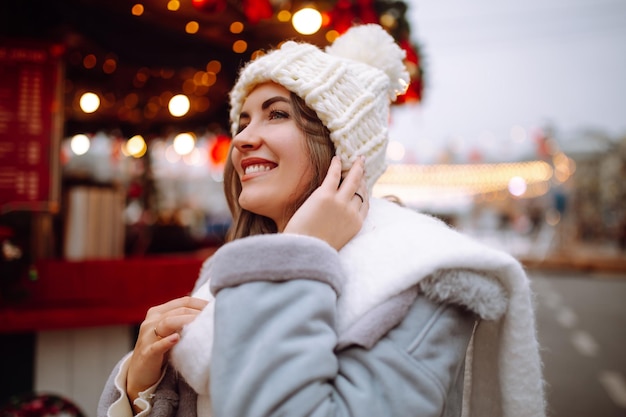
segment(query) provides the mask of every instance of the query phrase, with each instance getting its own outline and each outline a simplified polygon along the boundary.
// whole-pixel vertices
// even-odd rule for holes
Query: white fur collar
[[[508,254],[492,249],[472,239],[453,230],[439,220],[381,199],[372,199],[368,216],[360,233],[340,251],[340,257],[348,279],[338,302],[338,324],[340,333],[351,325],[367,311],[391,297],[413,286],[423,279],[439,270],[463,268],[491,275],[499,275],[501,270],[517,266],[517,261]],[[506,290],[510,289],[508,283],[502,283]]]
[[[505,289],[509,297],[505,313],[498,320],[484,321],[477,327],[470,350],[471,354],[467,365],[466,388],[464,395],[464,416],[480,416],[493,415],[494,403],[507,417],[545,417],[545,409],[541,363],[535,331],[534,313],[528,280],[520,264],[509,255],[481,244],[451,229],[438,220],[399,206],[386,200],[372,199],[369,214],[360,233],[340,251],[340,258],[348,278],[338,301],[338,329],[340,334],[370,309],[442,269],[469,269],[495,278]],[[187,381],[200,395],[208,394],[208,374],[213,325],[213,302],[197,318],[183,329],[181,341],[172,349],[171,360]],[[212,299],[207,284],[211,264],[209,259],[202,268],[200,282],[206,281],[194,295]],[[447,292],[454,293],[456,289],[446,288]]]

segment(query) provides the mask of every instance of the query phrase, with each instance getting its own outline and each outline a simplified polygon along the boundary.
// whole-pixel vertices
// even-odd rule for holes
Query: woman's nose
[[[246,150],[252,150],[258,148],[262,142],[261,136],[255,131],[257,130],[250,127],[252,126],[248,126],[243,130],[234,136],[233,141],[233,146],[241,151]]]

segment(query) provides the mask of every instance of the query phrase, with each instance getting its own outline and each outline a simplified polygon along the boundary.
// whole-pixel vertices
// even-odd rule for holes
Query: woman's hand
[[[151,308],[148,311],[145,319],[141,324],[137,341],[130,360],[127,378],[126,392],[132,405],[138,394],[156,383],[160,378],[166,359],[166,354],[180,339],[179,332],[183,326],[191,322],[207,305],[207,301],[198,298],[188,297],[182,297]]]
[[[285,227],[284,233],[303,234],[319,238],[324,240],[338,251],[360,230],[369,209],[369,198],[364,177],[364,161],[363,157],[358,158],[349,171],[346,177],[341,182],[341,163],[339,157],[335,156],[331,162],[327,175],[322,183],[294,214]]]

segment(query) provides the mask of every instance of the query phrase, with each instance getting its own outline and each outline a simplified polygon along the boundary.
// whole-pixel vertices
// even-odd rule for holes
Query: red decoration
[[[378,17],[376,12],[373,6],[373,0],[356,0],[357,10],[358,16],[362,24],[378,23]]]
[[[352,4],[351,0],[338,0],[335,5],[335,7],[331,10],[330,15],[331,21],[334,28],[339,34],[342,34],[348,30],[352,25],[355,18],[355,14],[352,8]]]
[[[373,5],[373,0],[338,0],[330,13],[331,23],[334,28],[339,34],[343,34],[345,32],[356,23],[366,24],[369,23],[378,23],[378,17]]]
[[[405,50],[406,54],[405,62],[410,74],[410,84],[405,94],[398,97],[396,101],[397,104],[401,104],[409,102],[417,102],[422,100],[423,83],[418,52],[408,39],[406,39],[399,42],[400,47]]]
[[[243,5],[244,13],[247,19],[250,23],[254,24],[258,23],[261,19],[270,19],[273,15],[273,9],[271,3],[267,0],[243,0]]]
[[[218,166],[222,166],[227,160],[230,148],[230,137],[223,135],[218,135],[212,142],[209,146],[209,156],[210,160],[214,165]]]
[[[192,5],[197,9],[201,11],[214,14],[221,12],[226,8],[227,4],[227,0],[192,0]]]

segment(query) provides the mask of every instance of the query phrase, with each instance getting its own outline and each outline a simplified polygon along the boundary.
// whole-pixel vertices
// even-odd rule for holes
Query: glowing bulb
[[[126,145],[126,149],[129,154],[136,158],[143,156],[147,150],[147,146],[144,139],[141,135],[135,135],[127,141]]]
[[[524,178],[518,176],[514,176],[509,180],[508,187],[509,192],[514,196],[518,197],[523,195],[527,189],[527,184]]]
[[[307,7],[298,11],[293,15],[292,20],[292,24],[296,31],[304,35],[308,35],[316,33],[320,28],[322,24],[322,16],[318,10],[311,8]]]
[[[171,98],[168,105],[169,110],[171,115],[175,117],[180,117],[186,115],[190,108],[190,102],[187,96],[183,95],[182,93]]]
[[[80,107],[84,113],[92,113],[96,111],[99,107],[100,103],[100,100],[97,94],[91,92],[87,92],[82,95],[79,101]]]
[[[193,136],[189,133],[180,133],[174,138],[173,145],[174,150],[177,154],[182,155],[186,155],[192,152],[195,146],[195,140]]]
[[[89,150],[90,146],[90,139],[86,135],[82,134],[78,134],[73,136],[70,142],[70,148],[75,155],[83,155]]]

